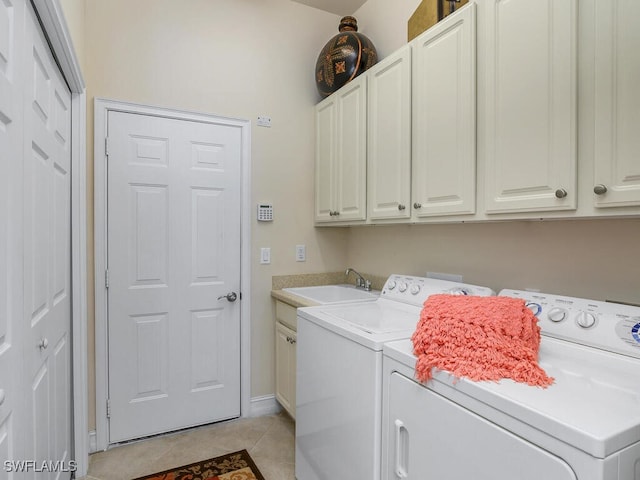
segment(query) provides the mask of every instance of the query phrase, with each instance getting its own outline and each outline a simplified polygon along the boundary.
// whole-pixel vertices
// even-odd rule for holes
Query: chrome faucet
[[[347,276],[351,273],[355,274],[357,276],[356,281],[356,288],[362,288],[366,291],[371,291],[371,281],[366,279],[359,273],[353,269],[351,268],[347,268],[345,274]]]

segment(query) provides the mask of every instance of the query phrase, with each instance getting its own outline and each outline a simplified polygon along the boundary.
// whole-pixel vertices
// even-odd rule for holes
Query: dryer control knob
[[[387,286],[389,290],[393,290],[396,286],[396,282],[392,280],[388,282]]]
[[[528,302],[526,305],[526,307],[530,309],[534,314],[537,317],[540,313],[542,309],[541,305],[537,303],[533,302]]]
[[[404,292],[406,291],[408,287],[407,283],[403,282],[401,282],[398,288],[400,292]]]
[[[411,294],[416,295],[420,292],[421,288],[420,285],[416,284],[415,284],[411,286],[410,290]]]
[[[596,322],[596,318],[594,314],[589,312],[583,312],[580,312],[576,318],[576,322],[577,322],[579,326],[586,329],[592,327]]]
[[[557,323],[562,321],[566,318],[567,314],[567,311],[563,309],[558,307],[554,307],[548,312],[547,317],[552,321]]]

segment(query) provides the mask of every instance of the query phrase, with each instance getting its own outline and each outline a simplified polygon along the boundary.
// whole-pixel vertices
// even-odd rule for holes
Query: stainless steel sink
[[[330,285],[303,287],[284,288],[283,291],[296,295],[319,304],[334,304],[352,302],[363,302],[376,300],[380,296],[380,291],[366,291],[349,284],[341,284],[339,285]]]

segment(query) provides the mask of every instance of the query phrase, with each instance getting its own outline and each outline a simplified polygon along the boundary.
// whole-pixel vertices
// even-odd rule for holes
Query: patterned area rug
[[[265,480],[246,450],[242,450],[237,452],[183,466],[141,477],[133,480]]]

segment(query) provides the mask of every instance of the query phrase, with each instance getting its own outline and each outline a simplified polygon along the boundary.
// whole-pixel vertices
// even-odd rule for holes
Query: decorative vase
[[[322,97],[326,97],[377,63],[377,52],[371,40],[362,33],[358,33],[357,20],[351,16],[346,16],[341,19],[339,28],[340,33],[331,38],[322,50],[317,60],[315,72],[316,76],[316,85],[319,93]]]

